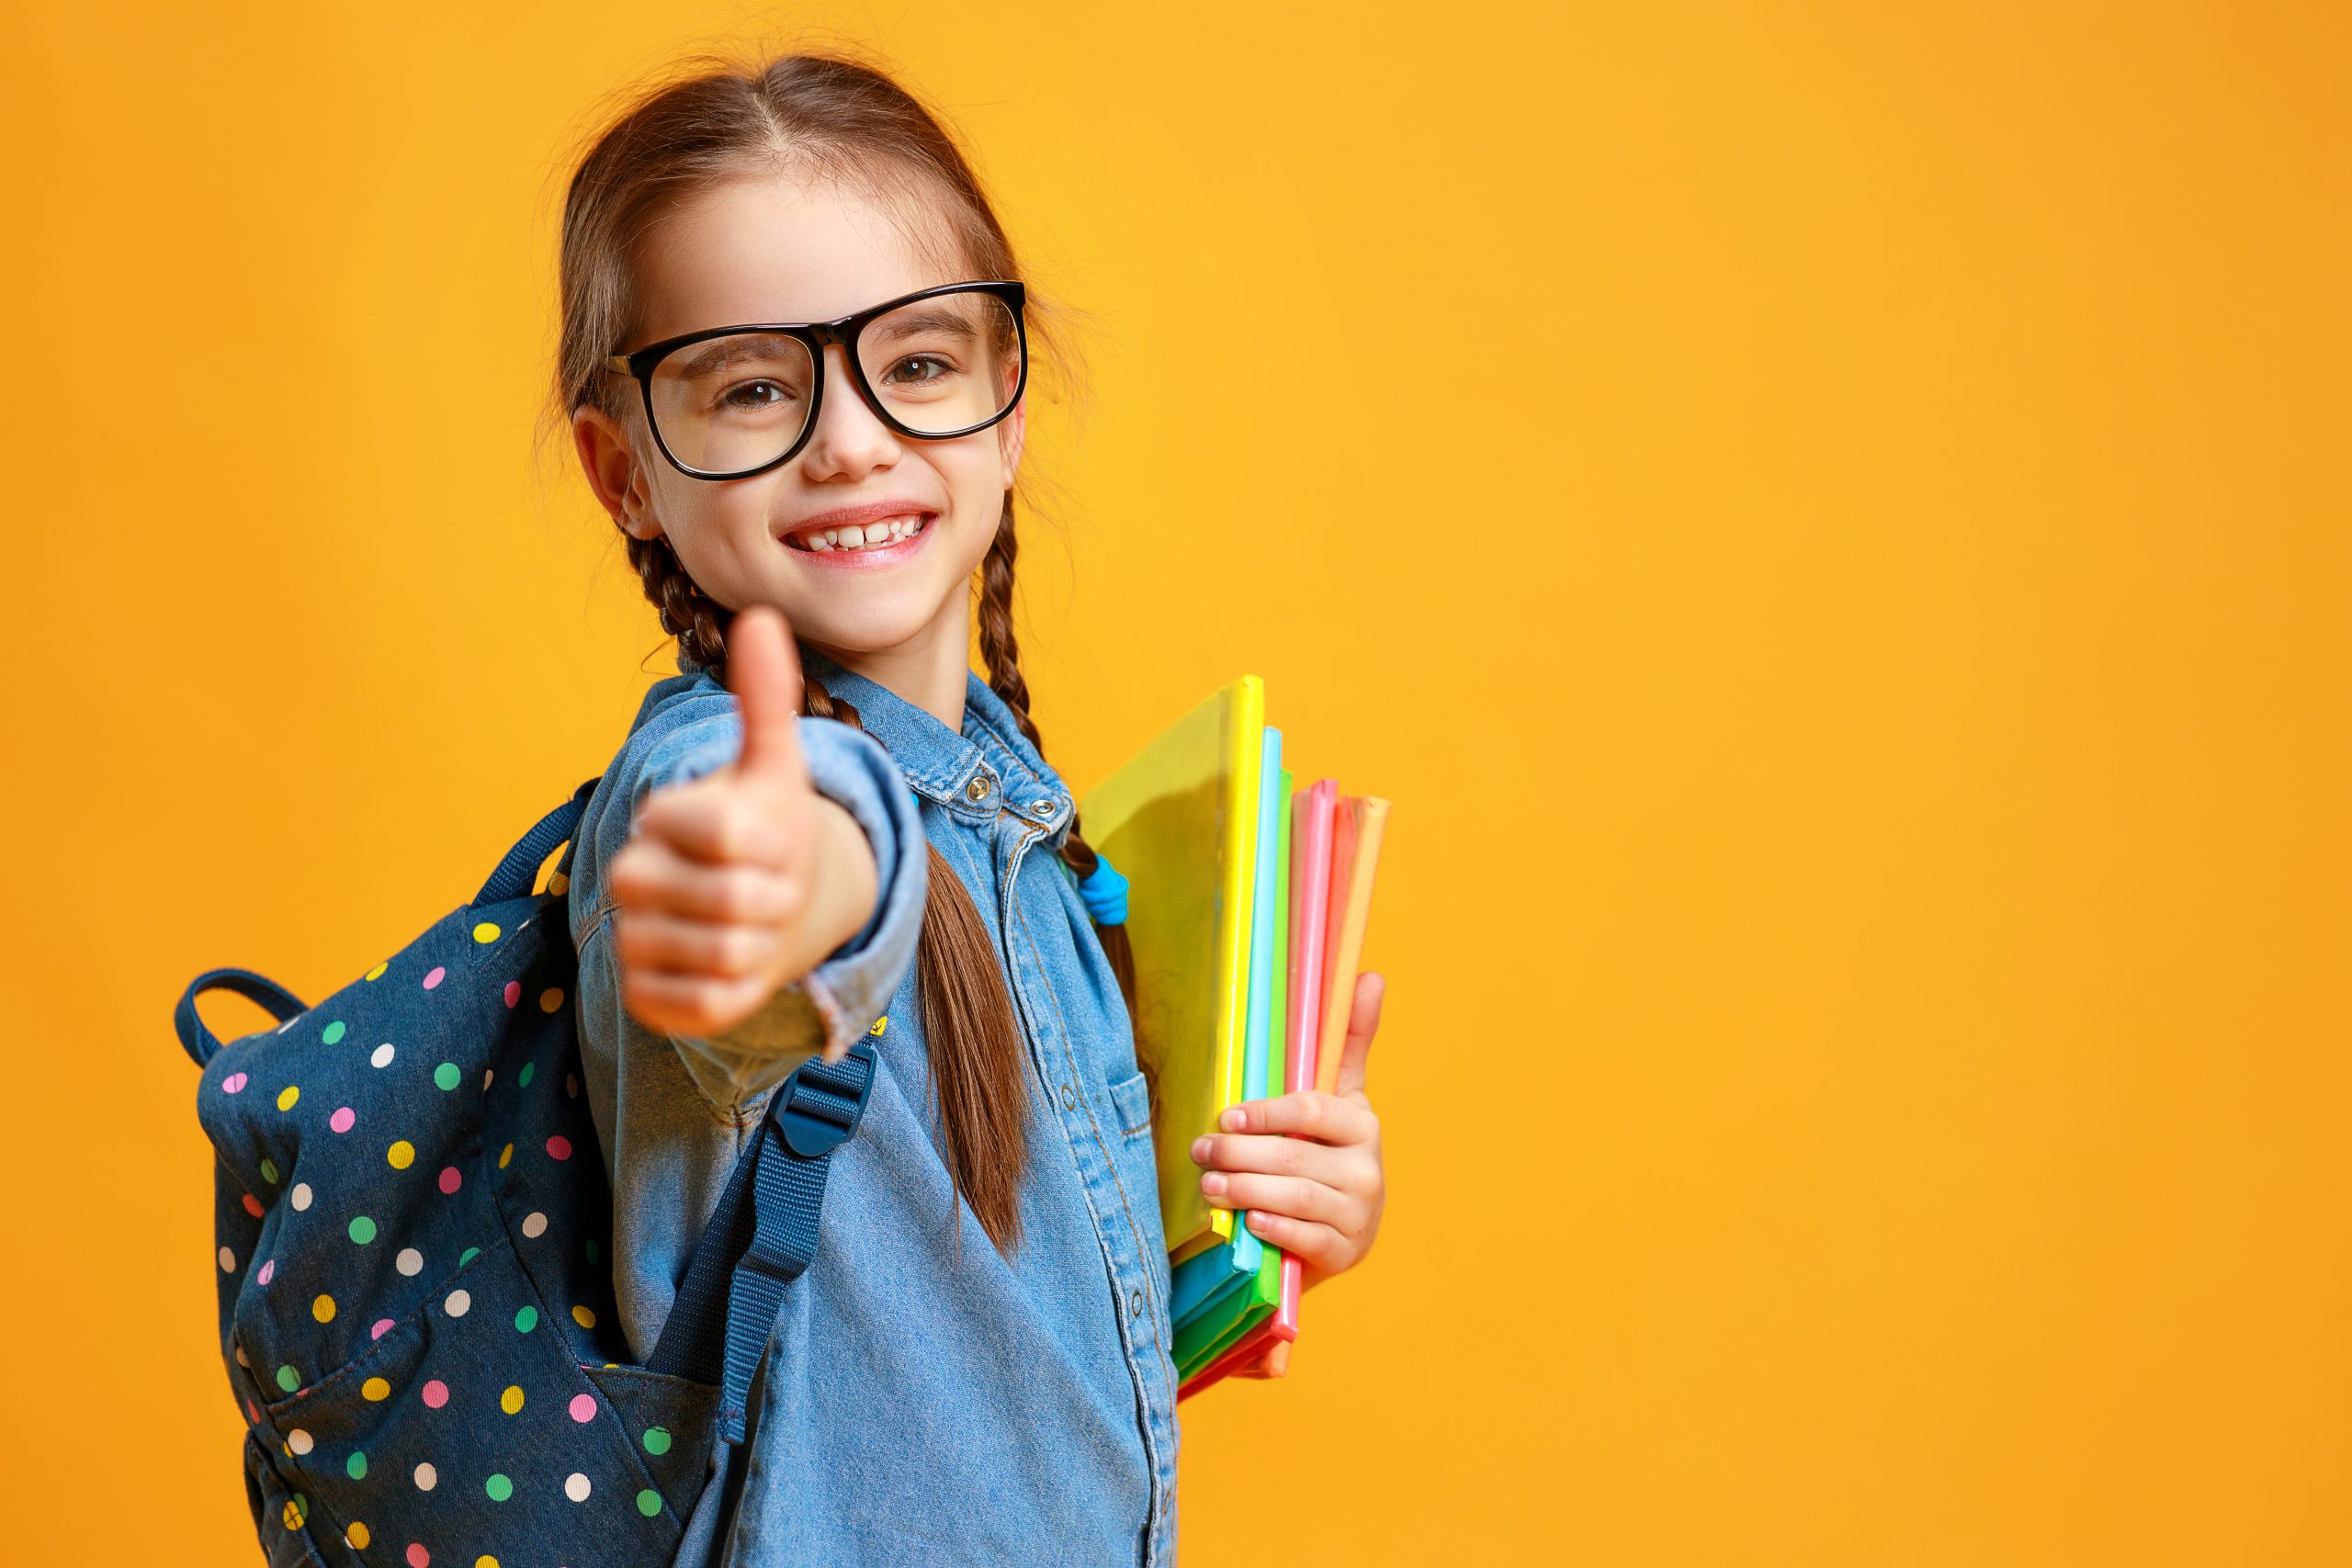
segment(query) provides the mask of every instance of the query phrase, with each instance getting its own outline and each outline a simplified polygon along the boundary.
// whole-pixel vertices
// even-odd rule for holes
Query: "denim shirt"
[[[651,1032],[621,1008],[605,872],[645,795],[724,765],[741,750],[740,708],[715,675],[681,651],[678,674],[653,684],[579,826],[568,899],[580,963],[579,1018],[587,1091],[614,1188],[614,1262],[621,1325],[638,1359],[650,1354],[717,1196],[784,1076],[828,1039],[845,1045],[887,1013],[876,1076],[859,1130],[833,1155],[815,1260],[787,1291],[758,1382],[739,1499],[713,1485],[688,1529],[685,1562],[756,1568],[821,1561],[961,1563],[1039,1561],[1173,1564],[1178,1431],[1167,1262],[1145,1085],[1117,983],[1058,851],[1072,818],[1072,796],[987,684],[969,672],[962,730],[812,652],[806,664],[858,713],[865,733],[832,719],[797,721],[813,785],[857,819],[875,849],[881,893],[865,929],[747,1023],[713,1040]],[[965,885],[989,931],[1032,1066],[1019,1247],[1006,1259],[954,1190],[930,1102],[929,1061],[913,964],[928,876],[927,840]]]

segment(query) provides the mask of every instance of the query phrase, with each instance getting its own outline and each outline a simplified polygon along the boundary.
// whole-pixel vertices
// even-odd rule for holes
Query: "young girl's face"
[[[665,535],[701,591],[731,611],[760,602],[782,608],[797,636],[838,657],[950,645],[960,666],[967,642],[968,581],[990,545],[1017,468],[1026,424],[1022,406],[989,428],[947,441],[904,437],[882,423],[858,393],[840,347],[826,348],[820,416],[804,446],[787,463],[747,478],[713,481],[681,474],[657,449],[632,387],[622,423],[586,405],[575,416],[575,439],[593,486],[624,528],[641,539]],[[650,235],[637,263],[643,317],[623,351],[688,332],[726,325],[828,321],[911,291],[967,278],[920,257],[881,206],[831,182],[765,175],[729,181],[684,203]],[[827,513],[877,502],[923,522],[921,534],[883,552],[806,549],[801,537]]]

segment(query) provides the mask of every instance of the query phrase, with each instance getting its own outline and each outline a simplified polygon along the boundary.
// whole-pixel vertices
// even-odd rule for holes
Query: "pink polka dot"
[[[252,1399],[248,1396],[245,1402],[251,1422],[256,1425],[261,1421],[258,1410]]]
[[[504,987],[503,995],[505,1005],[511,1009],[516,1006],[521,995],[521,988],[519,981],[510,980]]]
[[[461,1174],[457,1167],[445,1168],[439,1175],[437,1182],[440,1191],[446,1194],[453,1194],[458,1190],[462,1181]]]
[[[379,1339],[394,1325],[394,1320],[386,1318],[376,1321],[371,1326],[370,1333],[371,1339]]]
[[[546,1146],[547,1152],[551,1158],[560,1161],[568,1159],[571,1152],[571,1145],[569,1139],[560,1134],[555,1134],[548,1139]]]
[[[230,1075],[222,1080],[221,1089],[224,1093],[232,1094],[238,1093],[245,1087],[248,1080],[247,1075],[242,1071]]]
[[[248,1193],[243,1196],[243,1206],[251,1216],[258,1218],[264,1215],[264,1206],[254,1195]]]
[[[429,1568],[430,1555],[426,1549],[420,1543],[411,1543],[407,1549],[405,1556],[410,1568]]]
[[[592,1394],[582,1393],[574,1396],[569,1405],[569,1412],[575,1422],[583,1424],[593,1421],[597,1412],[596,1402]]]
[[[274,1258],[264,1262],[257,1272],[256,1279],[258,1283],[265,1286],[270,1283],[274,1276]]]
[[[448,1392],[446,1385],[441,1380],[427,1380],[421,1392],[422,1400],[429,1407],[437,1409],[446,1405],[448,1398]]]
[[[423,981],[423,987],[426,989],[436,988],[446,976],[446,967],[437,965],[427,973]]]
[[[356,1122],[356,1113],[350,1106],[345,1106],[337,1109],[330,1117],[330,1126],[334,1132],[339,1134],[347,1133]]]

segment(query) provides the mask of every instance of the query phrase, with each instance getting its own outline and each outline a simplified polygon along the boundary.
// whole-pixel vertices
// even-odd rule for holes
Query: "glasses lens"
[[[691,343],[662,357],[650,377],[650,407],[661,438],[679,462],[689,468],[717,473],[732,473],[758,468],[776,458],[799,438],[810,406],[815,373],[807,347],[791,336],[765,333],[734,333]]]
[[[1005,300],[986,293],[963,291],[917,299],[868,322],[858,340],[859,357],[869,385],[891,414],[909,428],[924,434],[949,434],[981,424],[1006,412],[1022,383],[1022,340],[1013,310]]]

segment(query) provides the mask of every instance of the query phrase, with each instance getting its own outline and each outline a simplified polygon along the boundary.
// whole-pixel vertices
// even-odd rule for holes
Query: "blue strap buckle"
[[[813,1056],[795,1069],[780,1090],[775,1120],[785,1145],[792,1154],[805,1159],[821,1159],[854,1134],[866,1104],[876,1069],[876,1055],[870,1039],[863,1039],[850,1046],[843,1058],[831,1064]]]

